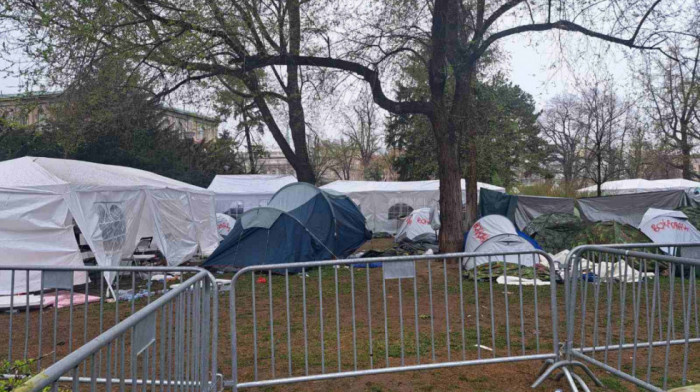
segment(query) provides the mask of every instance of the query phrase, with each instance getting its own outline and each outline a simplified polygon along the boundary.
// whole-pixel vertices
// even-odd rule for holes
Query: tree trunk
[[[447,120],[445,113],[439,113],[434,116],[432,123],[437,143],[438,173],[440,181],[440,195],[441,229],[439,235],[440,253],[458,252],[463,250],[463,232],[461,212],[462,211],[460,171],[458,165],[458,146],[455,139],[449,136]]]
[[[688,141],[688,127],[687,123],[680,123],[681,131],[681,141],[682,177],[683,179],[692,180],[691,154],[691,147]]]
[[[598,154],[597,159],[597,177],[596,181],[597,189],[597,196],[600,197],[602,196],[602,190],[601,188],[603,180],[602,177],[602,158],[600,154]]]
[[[451,121],[456,131],[460,135],[466,138],[466,147],[468,155],[466,162],[458,161],[465,173],[465,205],[466,215],[465,224],[469,228],[476,222],[478,215],[477,152],[477,130],[473,121],[474,115],[474,109],[472,105],[474,90],[472,84],[475,64],[465,70],[459,70],[454,74],[458,80],[455,86],[455,100],[451,112]],[[460,201],[461,199],[461,183],[460,185]],[[462,114],[465,110],[467,115]],[[466,168],[462,167],[466,163]]]
[[[298,181],[315,184],[317,179],[309,160],[308,150],[306,136],[306,130],[305,115],[303,107],[299,79],[299,68],[295,65],[287,66],[287,90],[289,114],[289,124],[293,140],[295,153],[298,159],[296,169]],[[300,51],[301,34],[300,21],[300,11],[299,0],[290,0],[287,2],[289,15],[289,50],[291,55],[299,55]]]
[[[253,149],[252,142],[250,134],[250,129],[245,112],[244,111],[243,115],[245,138],[246,136],[246,142],[249,158],[250,167],[249,174],[257,174],[257,169],[255,166],[255,162]]]

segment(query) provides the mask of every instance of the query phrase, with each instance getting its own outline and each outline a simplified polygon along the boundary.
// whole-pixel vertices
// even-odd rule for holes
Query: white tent
[[[296,177],[289,175],[216,175],[209,187],[208,190],[215,192],[216,208],[216,213],[226,213],[237,216],[252,208],[263,206],[267,206],[267,204],[272,197],[279,189],[288,184],[297,182]]]
[[[650,208],[644,215],[640,224],[639,229],[655,243],[700,243],[700,231],[696,228],[688,221],[688,217],[682,212],[678,211]],[[694,257],[698,254],[698,249],[692,249],[693,255],[687,254],[683,256]],[[663,249],[668,253],[674,253],[674,249]]]
[[[670,190],[695,190],[700,187],[700,182],[681,179],[647,180],[643,179],[627,179],[623,180],[611,181],[606,182],[601,185],[601,190],[604,195],[610,195],[629,194]],[[598,188],[595,185],[577,190],[578,194],[595,194]]]
[[[439,202],[439,180],[431,180],[429,181],[383,182],[371,181],[336,181],[320,187],[324,189],[330,189],[349,196],[359,207],[367,221],[367,228],[375,232],[383,232],[395,234],[401,225],[401,218],[406,217],[413,209],[437,207]],[[478,189],[484,188],[501,192],[505,192],[505,188],[483,183],[478,183]],[[462,179],[462,202],[466,201],[465,183]]]
[[[530,252],[535,250],[532,244],[518,235],[515,227],[511,221],[505,217],[500,215],[488,215],[480,219],[473,225],[468,234],[465,244],[465,252],[470,253],[478,253],[501,254],[509,252]],[[532,254],[521,255],[493,256],[470,257],[463,260],[463,266],[465,270],[470,270],[479,265],[504,261],[508,263],[518,264],[531,267],[537,262],[539,256]]]
[[[191,258],[199,250],[204,254],[211,254],[218,247],[219,239],[216,229],[213,194],[207,190],[148,172],[131,168],[60,159],[25,157],[0,163],[0,265],[63,266],[82,266],[82,260],[73,230],[74,219],[100,266],[115,266],[132,254],[140,238],[153,237],[154,243],[167,259],[169,265],[177,265]],[[38,273],[27,281],[24,276],[15,275],[15,293],[38,290],[40,283]],[[0,273],[0,294],[10,294],[10,273]]]
[[[220,236],[224,237],[228,235],[228,234],[233,228],[235,226],[236,220],[230,216],[222,213],[216,213],[217,227],[218,232]]]
[[[413,241],[417,239],[432,239],[437,240],[436,233],[431,224],[431,208],[418,208],[420,209],[413,210],[404,220],[396,235],[395,241],[399,242],[404,240]]]

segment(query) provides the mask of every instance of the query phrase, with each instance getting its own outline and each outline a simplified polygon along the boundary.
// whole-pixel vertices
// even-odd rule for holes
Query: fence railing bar
[[[420,365],[420,344],[419,321],[419,312],[418,301],[417,276],[413,276],[413,286],[414,308],[415,332],[416,359],[416,363]],[[413,261],[413,266],[415,272],[417,270],[416,261]]]
[[[646,389],[653,392],[664,392],[664,389],[660,389],[649,383],[644,382],[629,375],[621,371],[602,362],[587,356],[581,354],[575,350],[570,353],[575,358],[580,359],[588,362],[626,381],[630,382]]]
[[[521,355],[524,355],[526,350],[526,342],[524,312],[523,296],[522,277],[522,264],[521,255],[518,255],[518,286],[519,296],[520,318],[520,327],[521,335],[520,333],[521,345]],[[535,269],[534,279],[535,287],[537,286],[537,274]]]
[[[383,303],[384,325],[384,334],[385,346],[384,346],[386,366],[388,369],[389,365],[389,346],[388,323],[387,303],[386,284],[386,277],[382,275],[382,287]]]
[[[366,263],[365,267],[366,275],[367,304],[368,330],[368,340],[369,354],[370,368],[374,368],[374,355],[372,333],[372,319],[371,296],[370,273],[370,264]]]
[[[405,366],[405,350],[404,333],[403,316],[402,283],[402,279],[398,277],[397,281],[398,287],[398,302],[399,318],[398,316],[399,326],[400,340],[401,366]]]
[[[288,368],[289,376],[292,376],[293,369],[292,368],[291,328],[290,305],[289,282],[289,270],[287,267],[285,270],[285,293],[286,311],[287,333],[287,348],[288,364]],[[337,309],[337,303],[336,306]]]
[[[336,335],[337,357],[337,362],[338,372],[340,372],[342,368],[341,352],[340,329],[339,290],[338,279],[338,267],[333,267],[334,273],[335,295],[335,308],[336,330]]]
[[[352,371],[286,378],[281,378],[248,382],[242,382],[235,385],[239,388],[253,388],[314,381],[319,381],[352,377],[365,376],[392,373],[408,372],[412,371],[471,366],[486,365],[501,363],[510,363],[530,361],[543,361],[550,360],[555,358],[554,354],[535,354],[531,355],[499,358],[488,358],[477,360],[458,361],[438,363],[426,363],[418,365],[409,365],[397,367],[389,367]],[[231,382],[225,381],[223,386],[228,387],[234,386]]]
[[[302,267],[301,273],[302,281],[302,292],[303,318],[304,340],[304,357],[305,371],[305,375],[309,375],[309,359],[308,336],[307,313],[307,301],[306,278],[306,268]]]
[[[491,327],[491,344],[492,354],[495,359],[497,355],[495,328],[494,300],[493,279],[492,256],[489,254],[488,259],[489,292],[490,300],[489,304]]]
[[[482,358],[481,352],[482,348],[481,335],[481,330],[480,326],[481,322],[480,314],[478,282],[477,275],[476,262],[473,262],[473,279],[474,287],[475,309],[475,316],[477,347],[477,360]]]
[[[672,328],[674,309],[674,287],[675,279],[671,279],[669,293],[667,327],[667,342],[664,359],[664,365],[663,390],[667,389],[667,382],[669,366],[670,354],[670,341],[673,340],[673,326]],[[675,277],[675,264],[670,264],[670,276]]]
[[[505,260],[503,262],[504,292],[505,316],[506,340],[507,356],[511,356],[511,346],[510,323],[509,300],[508,298],[509,294],[508,289],[508,285],[504,283],[508,281],[507,266]]]
[[[432,362],[436,362],[435,345],[434,315],[433,301],[433,297],[432,268],[431,269],[432,261],[430,260],[427,261],[428,271],[428,292],[429,298],[430,316],[431,350]]]
[[[318,267],[318,280],[319,302],[319,322],[321,353],[321,363],[322,373],[325,373],[325,347],[323,313],[323,293],[322,276],[322,272],[321,267]],[[270,327],[272,331],[273,326],[272,307],[270,310]],[[272,292],[270,288],[270,303],[272,303]],[[273,378],[274,376],[274,366],[273,368]],[[269,271],[270,275],[271,278],[271,271]]]
[[[257,380],[258,378],[258,352],[257,329],[257,322],[256,299],[255,274],[251,274],[251,303],[252,311],[253,331],[253,335],[254,375],[254,379]],[[306,310],[304,305],[304,317]],[[304,324],[304,329],[306,329],[306,324]],[[302,273],[302,277],[306,276]],[[303,282],[305,283],[305,279]],[[304,299],[305,302],[305,296]]]
[[[350,268],[351,290],[351,306],[352,328],[353,354],[354,369],[357,370],[358,365],[357,358],[357,333],[356,328],[355,305],[355,286],[354,267],[351,263]]]
[[[269,308],[269,318],[270,340],[271,371],[272,377],[275,377],[275,348],[274,325],[273,298],[272,283],[272,273],[271,269],[268,273],[268,286]],[[323,334],[321,337],[322,346],[323,344]],[[323,324],[321,324],[321,330],[323,330]],[[321,304],[321,315],[322,313],[322,302]],[[319,280],[321,275],[319,270]]]
[[[12,270],[10,280],[10,301],[9,322],[9,326],[8,333],[9,331],[8,340],[8,362],[11,362],[13,357],[13,316],[15,311],[14,308],[14,298],[15,276],[15,270]]]

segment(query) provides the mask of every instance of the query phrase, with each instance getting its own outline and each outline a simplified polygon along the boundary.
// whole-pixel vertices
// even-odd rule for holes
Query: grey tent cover
[[[674,190],[672,191],[651,192],[641,193],[578,199],[579,208],[583,217],[590,222],[610,221],[614,221],[635,227],[639,227],[644,215],[649,208],[672,210],[689,205],[690,201],[684,190]]]

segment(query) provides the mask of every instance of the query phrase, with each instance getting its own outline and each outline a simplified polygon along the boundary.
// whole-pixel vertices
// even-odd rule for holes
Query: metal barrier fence
[[[0,358],[18,366],[26,373],[42,373],[30,383],[32,390],[38,390],[54,381],[72,381],[74,390],[79,383],[85,383],[84,388],[94,389],[96,384],[119,385],[190,385],[191,389],[205,390],[204,386],[216,380],[216,356],[218,299],[216,282],[208,272],[197,268],[144,267],[94,267],[72,268],[2,267],[0,271],[0,278],[11,291],[0,311]],[[114,279],[110,287],[103,275],[111,275]],[[17,377],[17,374],[5,374],[4,378]]]
[[[700,326],[697,299],[698,293],[696,272],[700,272],[700,259],[669,256],[658,252],[661,248],[682,247],[680,254],[695,252],[700,244],[674,244],[654,245],[652,250],[659,253],[642,252],[635,249],[650,249],[652,244],[632,244],[621,246],[582,246],[573,250],[567,260],[566,340],[562,359],[541,376],[546,378],[554,369],[565,369],[573,365],[583,367],[596,384],[602,384],[583,364],[594,365],[627,382],[650,391],[661,391],[673,387],[685,385],[691,380],[700,380],[700,356],[697,349],[691,351],[691,346],[700,342]],[[570,372],[581,388],[588,390],[584,380]],[[571,379],[573,390],[578,390]]]
[[[559,351],[556,275],[554,262],[547,253],[534,251],[497,254],[471,254],[465,253],[310,262],[246,267],[233,275],[230,292],[231,360],[230,378],[223,384],[234,389],[414,370],[538,360],[557,361]]]

